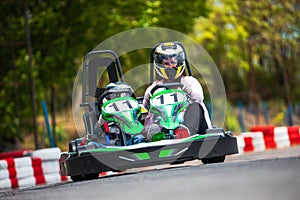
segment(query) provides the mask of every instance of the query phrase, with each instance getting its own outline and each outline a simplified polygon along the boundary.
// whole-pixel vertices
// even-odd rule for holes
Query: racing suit
[[[184,113],[184,117],[183,124],[188,127],[192,135],[197,133],[204,134],[206,129],[212,128],[212,124],[209,115],[208,111],[203,101],[204,99],[203,91],[202,87],[196,78],[189,76],[182,76],[180,79],[180,83],[183,84],[183,90],[188,95],[189,105]],[[150,106],[151,91],[154,86],[158,84],[162,84],[165,82],[162,80],[157,80],[146,89],[143,102],[143,105],[148,111]],[[154,118],[154,113],[149,112],[145,119],[144,126],[144,132],[147,132],[148,128],[153,124]]]

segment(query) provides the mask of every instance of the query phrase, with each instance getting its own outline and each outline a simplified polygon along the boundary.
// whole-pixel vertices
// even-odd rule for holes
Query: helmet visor
[[[162,60],[167,60],[172,58],[176,58],[177,60],[178,54],[176,53],[172,53],[174,54],[159,54],[159,59]]]
[[[178,61],[177,57],[173,57],[166,59],[162,60],[162,65],[166,67],[166,68],[170,68],[178,66],[177,65]]]

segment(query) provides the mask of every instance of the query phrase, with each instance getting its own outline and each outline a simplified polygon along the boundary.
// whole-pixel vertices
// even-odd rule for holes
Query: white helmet
[[[154,51],[154,66],[156,71],[158,75],[165,79],[169,80],[173,80],[178,78],[181,76],[185,69],[185,54],[183,49],[180,45],[173,42],[168,42],[158,45]]]
[[[106,92],[110,92],[109,93],[106,97],[105,100],[109,100],[120,97],[129,97],[133,95],[134,95],[134,91],[131,86],[123,82],[116,82],[112,83],[109,83],[106,87]]]

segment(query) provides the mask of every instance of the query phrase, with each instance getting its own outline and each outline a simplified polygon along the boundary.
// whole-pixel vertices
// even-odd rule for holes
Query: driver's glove
[[[191,97],[192,95],[192,91],[193,93],[192,88],[190,84],[185,84],[182,89],[183,89],[183,91],[188,95],[186,96]]]

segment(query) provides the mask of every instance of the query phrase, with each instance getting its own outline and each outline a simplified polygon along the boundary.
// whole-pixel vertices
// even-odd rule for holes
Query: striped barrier
[[[56,183],[68,180],[66,176],[61,176],[60,173],[59,164],[58,160],[62,151],[58,148],[48,148],[34,151],[30,151],[26,150],[26,153],[21,151],[9,152],[1,154],[0,165],[0,188],[13,188],[11,189],[29,187],[37,185]]]
[[[300,126],[291,126],[289,127],[285,126],[277,127],[270,125],[266,125],[264,126],[258,126],[252,127],[250,132],[245,132],[237,136],[238,147],[240,153],[251,152],[256,152],[263,151],[267,149],[278,149],[292,146],[300,144]]]

